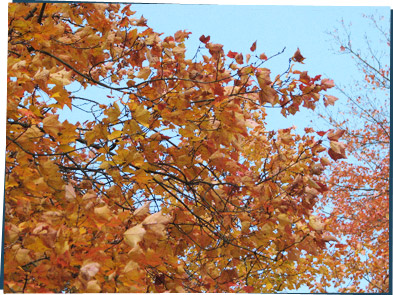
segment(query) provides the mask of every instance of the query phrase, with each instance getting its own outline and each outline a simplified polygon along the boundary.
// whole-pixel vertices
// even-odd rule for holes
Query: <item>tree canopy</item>
[[[343,161],[335,164],[325,171],[330,184],[331,190],[324,195],[320,206],[335,236],[344,241],[347,247],[332,251],[335,258],[329,264],[333,266],[339,264],[343,265],[344,271],[337,274],[337,286],[340,286],[339,292],[389,292],[389,213],[390,131],[390,67],[389,63],[390,35],[382,17],[371,15],[366,17],[371,25],[371,38],[366,36],[364,41],[369,47],[357,48],[351,34],[351,29],[343,21],[340,31],[331,34],[339,51],[352,57],[364,79],[353,83],[354,87],[339,87],[342,96],[347,98],[348,110],[339,114],[334,112],[328,113],[325,117],[331,126],[342,131],[344,140],[351,161]],[[331,210],[322,209],[328,206]]]
[[[296,134],[292,128],[268,131],[265,120],[271,107],[280,108],[283,117],[295,114],[303,108],[314,109],[319,100],[330,106],[337,98],[324,93],[335,85],[331,80],[296,70],[296,64],[305,61],[299,49],[294,53],[285,72],[274,77],[266,66],[271,57],[258,51],[256,42],[250,45],[249,54],[227,51],[208,36],[200,36],[200,47],[193,58],[188,58],[184,42],[192,33],[180,30],[173,36],[164,36],[150,28],[144,18],[134,18],[130,5],[101,4],[15,3],[9,5],[6,174],[5,210],[5,292],[274,292],[286,289],[294,289],[304,284],[316,291],[315,274],[327,272],[324,266],[312,262],[325,252],[327,242],[342,248],[321,218],[313,213],[318,197],[329,189],[322,173],[330,164],[322,140],[329,140],[328,154],[335,160],[345,158],[345,145],[338,140],[344,133],[340,130],[315,131],[307,127],[303,135]],[[82,97],[68,88],[76,85],[88,89],[109,90],[111,95]],[[87,114],[75,123],[58,118],[64,108],[81,110]]]

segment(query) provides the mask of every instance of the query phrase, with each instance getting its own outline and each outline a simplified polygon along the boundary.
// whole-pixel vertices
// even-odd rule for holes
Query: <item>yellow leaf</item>
[[[110,209],[109,209],[107,205],[105,205],[102,207],[94,208],[94,212],[97,216],[102,218],[108,220],[111,218],[112,213]]]
[[[71,201],[75,199],[76,198],[76,194],[74,188],[71,184],[67,184],[65,187],[65,198],[69,201]]]
[[[138,105],[136,109],[135,110],[134,117],[136,121],[137,121],[141,124],[146,127],[149,127],[148,121],[149,121],[150,114],[149,111],[144,108],[143,105]]]
[[[12,243],[16,241],[18,239],[20,231],[18,227],[16,225],[7,222],[6,224],[5,222],[5,232],[4,237],[6,242],[8,243]]]
[[[132,247],[136,247],[138,243],[142,240],[144,235],[146,232],[147,231],[143,228],[142,224],[139,224],[127,230],[124,234],[124,240],[128,245]]]
[[[118,120],[121,113],[120,109],[117,103],[115,102],[114,102],[112,107],[109,107],[106,111],[107,116],[108,114],[108,118],[110,122],[114,122]]]
[[[74,148],[68,144],[61,144],[60,146],[59,144],[59,149],[61,149],[61,151],[65,153],[75,150],[75,148]]]
[[[137,78],[138,78],[146,80],[149,76],[151,72],[150,68],[148,67],[142,67],[144,68],[140,69],[139,74],[138,72]]]
[[[165,230],[166,226],[172,219],[172,217],[166,215],[166,216],[162,215],[161,211],[144,218],[146,219],[142,222],[142,224],[146,229],[155,234],[159,236],[164,236],[165,234]]]
[[[330,164],[329,158],[328,160],[326,157],[322,157],[320,160],[321,164],[325,166],[331,165]]]
[[[18,264],[23,266],[32,261],[32,259],[29,255],[30,250],[26,249],[19,248],[16,254],[15,258]]]
[[[46,83],[49,77],[50,71],[42,68],[40,68],[36,73],[34,76],[34,80],[38,82],[45,83]]]
[[[288,224],[292,223],[292,222],[291,218],[287,215],[283,213],[279,214],[277,217],[279,220],[280,221],[284,224]]]
[[[143,217],[149,213],[150,203],[152,202],[148,201],[150,202],[147,202],[143,205],[142,206],[135,210],[134,215],[136,217]]]
[[[182,128],[180,129],[179,130],[179,134],[180,134],[184,137],[193,137],[194,135],[194,134],[193,130],[192,130],[188,128]]]
[[[68,71],[65,69],[63,69],[59,71],[50,75],[50,80],[55,84],[63,86],[67,85],[71,83],[71,79],[72,71]]]
[[[14,177],[10,176],[8,178],[7,176],[5,187],[6,191],[7,190],[13,187],[17,187],[19,185],[17,181],[16,181]]]
[[[112,165],[110,162],[106,161],[105,161],[101,163],[99,167],[99,168],[103,169],[107,169],[111,167]]]
[[[19,141],[30,140],[41,137],[43,134],[38,128],[36,125],[32,125],[34,126],[28,128],[26,132],[24,132],[22,136],[19,137]]]
[[[319,231],[324,229],[324,225],[319,219],[317,216],[310,216],[309,219],[309,224],[314,230]]]
[[[108,136],[108,140],[111,140],[121,137],[122,133],[122,131],[118,130],[116,130],[109,135]]]
[[[44,252],[50,249],[46,246],[41,239],[37,237],[33,240],[35,241],[30,244],[25,245],[26,248],[31,250],[35,252],[35,253],[40,252]],[[26,240],[25,241],[26,243]]]
[[[265,233],[265,234],[270,232],[272,231],[272,227],[269,223],[265,223],[261,228],[261,232]]]
[[[100,285],[99,285],[97,280],[92,280],[87,283],[86,292],[89,293],[100,293],[101,289]]]
[[[130,271],[134,271],[138,269],[139,269],[139,265],[135,262],[131,260],[131,261],[128,262],[126,266],[125,266],[123,271],[126,273]]]

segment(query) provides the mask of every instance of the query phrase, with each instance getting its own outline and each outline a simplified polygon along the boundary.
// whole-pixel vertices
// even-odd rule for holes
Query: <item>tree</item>
[[[271,71],[263,66],[270,59],[265,54],[255,55],[256,42],[247,55],[230,51],[225,54],[222,45],[211,43],[208,36],[200,36],[201,45],[193,59],[187,59],[184,42],[191,33],[179,30],[174,36],[163,37],[147,26],[144,18],[134,18],[129,5],[24,3],[9,5],[7,125],[5,216],[5,291],[10,292],[160,292],[168,291],[217,292],[229,291],[268,292],[296,288],[305,283],[312,284],[313,275],[321,271],[318,264],[306,269],[303,264],[325,250],[327,242],[333,239],[313,211],[317,196],[328,189],[320,175],[327,164],[321,139],[325,132],[315,134],[310,127],[303,136],[294,134],[292,128],[267,131],[264,125],[268,107],[279,107],[283,116],[294,114],[302,107],[314,109],[323,92],[334,86],[333,81],[292,69],[293,64],[305,60],[298,49],[292,57],[287,71],[272,78]],[[111,92],[105,98],[81,97],[69,89],[77,85],[87,90],[93,88]],[[65,107],[85,111],[84,121],[74,123],[58,118]],[[333,157],[344,157],[345,149],[338,141],[341,134],[332,130],[328,133]],[[332,98],[326,95],[325,103],[333,103]]]
[[[333,209],[325,211],[326,221],[335,236],[345,241],[348,246],[335,253],[334,266],[341,262],[343,270],[337,277],[337,286],[341,286],[340,292],[388,292],[389,287],[389,183],[390,101],[389,97],[390,83],[390,68],[386,52],[377,49],[378,43],[366,36],[366,52],[355,48],[355,42],[351,37],[350,30],[342,21],[343,31],[331,33],[342,53],[350,55],[356,63],[360,71],[364,76],[364,80],[354,83],[356,90],[348,87],[339,89],[343,96],[347,98],[348,112],[343,112],[339,115],[331,113],[326,117],[332,126],[343,131],[349,157],[349,161],[340,161],[331,166],[326,175],[331,185],[331,190],[324,195],[321,205],[322,209],[329,205]],[[367,16],[374,28],[373,32],[387,49],[390,50],[390,33],[385,28],[383,18]],[[365,280],[368,284],[365,290],[361,283]]]

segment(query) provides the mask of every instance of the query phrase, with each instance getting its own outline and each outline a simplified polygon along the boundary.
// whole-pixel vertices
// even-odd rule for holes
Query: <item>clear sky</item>
[[[257,40],[257,49],[255,53],[265,53],[268,57],[286,48],[285,52],[264,65],[277,74],[285,71],[288,65],[288,60],[298,48],[305,58],[304,65],[297,64],[297,69],[309,71],[310,76],[320,74],[325,78],[330,78],[340,85],[348,85],[355,79],[362,79],[354,63],[349,56],[338,54],[339,48],[326,33],[340,27],[339,21],[343,18],[346,23],[352,23],[351,30],[355,48],[364,46],[363,39],[364,34],[371,31],[368,22],[361,16],[365,14],[384,15],[387,25],[390,18],[390,8],[366,6],[356,7],[307,6],[217,5],[143,4],[135,4],[131,8],[137,12],[137,16],[142,15],[148,20],[147,24],[158,32],[162,32],[166,35],[172,35],[179,30],[186,30],[193,33],[186,44],[188,52],[192,57],[200,43],[198,38],[202,35],[211,35],[211,42],[223,44],[226,52],[230,50],[247,54],[253,42]],[[276,129],[295,125],[300,129],[310,126],[310,112],[302,112],[296,116],[284,121],[282,116],[269,111],[269,127]],[[63,118],[78,120],[76,113],[64,112]],[[7,25],[4,21],[7,17],[2,16],[1,25],[4,29]],[[340,98],[340,94],[332,89],[329,93]],[[345,108],[345,98],[337,105]],[[91,96],[98,96],[101,92],[91,92]],[[1,120],[3,121],[5,104],[1,112]],[[6,11],[4,4],[8,1],[2,1],[2,11]],[[367,1],[368,6],[378,2]],[[301,289],[297,292],[307,292],[307,289]],[[373,46],[379,47],[376,41]],[[300,4],[305,1],[296,1]],[[205,0],[198,3],[206,3]],[[4,83],[2,89],[6,89]]]

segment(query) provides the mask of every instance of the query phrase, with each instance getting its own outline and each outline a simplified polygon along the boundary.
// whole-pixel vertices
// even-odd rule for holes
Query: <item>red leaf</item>
[[[256,45],[257,41],[255,41],[252,45],[250,49],[253,53],[256,49]]]
[[[320,131],[316,132],[319,136],[323,136],[328,132],[324,131]]]
[[[208,36],[202,35],[199,40],[203,43],[206,44],[209,42],[210,38],[210,36]]]
[[[244,288],[243,286],[243,291],[247,293],[252,293],[254,291],[254,287],[252,286],[245,286]]]
[[[262,60],[267,60],[268,59],[266,55],[263,53],[261,54],[260,54],[259,58]]]
[[[237,54],[238,56],[238,53],[236,52],[229,51],[227,55],[229,58],[235,58]]]

